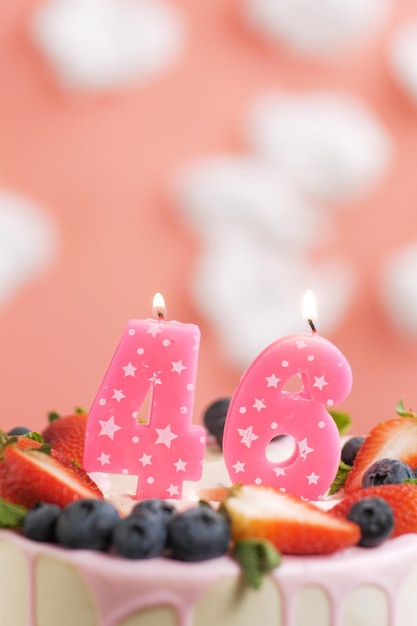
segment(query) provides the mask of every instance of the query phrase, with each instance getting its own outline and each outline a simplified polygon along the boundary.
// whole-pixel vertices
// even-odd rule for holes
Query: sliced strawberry
[[[336,516],[344,518],[352,505],[358,501],[368,497],[380,497],[386,500],[390,505],[393,511],[395,523],[392,537],[408,533],[417,533],[417,485],[404,483],[400,484],[382,485],[359,490],[347,496],[334,507],[330,512]]]
[[[232,536],[235,540],[252,538],[267,539],[279,550],[283,553],[299,555],[327,554],[357,544],[360,538],[360,528],[350,521],[340,519],[295,496],[283,493],[271,487],[248,485],[233,489],[222,505],[231,521]]]
[[[2,446],[0,465],[0,497],[10,502],[30,508],[38,501],[57,504],[63,507],[73,501],[82,498],[103,498],[102,494],[98,488],[80,468],[74,467],[68,459],[58,460],[57,456],[47,454],[36,449],[40,445],[29,440],[29,445],[22,441],[15,443],[7,443]]]
[[[87,420],[87,413],[78,412],[70,415],[54,418],[42,432],[45,442],[50,443],[53,448],[71,460],[77,462],[81,467],[83,463],[84,445]]]
[[[348,474],[344,488],[347,494],[352,493],[361,488],[363,475],[369,466],[378,460],[385,458],[396,459],[408,464],[414,470],[417,466],[417,419],[413,417],[400,417],[385,421],[380,423],[370,431],[358,452],[352,468]]]

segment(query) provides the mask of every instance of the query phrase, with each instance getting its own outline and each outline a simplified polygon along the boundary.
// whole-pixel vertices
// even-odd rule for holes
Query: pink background
[[[177,0],[172,3],[186,11],[189,21],[187,50],[173,66],[144,82],[102,95],[70,94],[59,87],[48,64],[27,36],[28,24],[40,1],[3,0],[0,7],[0,180],[2,185],[34,199],[59,223],[62,244],[55,264],[44,274],[28,284],[0,307],[0,419],[4,428],[20,423],[40,429],[49,410],[67,412],[77,405],[89,408],[128,317],[150,317],[152,296],[157,291],[164,293],[170,318],[199,324],[202,332],[194,421],[200,421],[204,407],[215,398],[232,393],[242,372],[225,354],[216,333],[189,297],[189,285],[200,242],[173,203],[168,189],[177,166],[202,154],[241,147],[241,124],[255,93],[282,85],[292,90],[331,86],[350,90],[366,98],[395,141],[396,156],[385,178],[348,210],[338,213],[339,235],[331,245],[352,258],[361,279],[350,314],[330,339],[346,354],[354,373],[353,391],[342,406],[354,416],[356,432],[366,431],[373,423],[394,415],[396,401],[404,396],[406,405],[417,409],[417,340],[400,333],[388,320],[376,294],[376,285],[384,256],[416,237],[416,191],[417,107],[396,84],[387,67],[386,42],[398,23],[417,12],[414,1],[397,1],[394,17],[372,40],[322,64],[297,57],[284,48],[273,51],[244,27],[239,17],[239,3],[231,0]]]

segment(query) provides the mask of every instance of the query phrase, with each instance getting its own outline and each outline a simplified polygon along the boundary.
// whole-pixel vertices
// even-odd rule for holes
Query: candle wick
[[[164,318],[164,313],[160,310],[158,310],[157,313],[158,319],[163,320]]]
[[[317,330],[313,321],[313,320],[309,318],[307,321],[311,329],[314,334],[317,333]]]

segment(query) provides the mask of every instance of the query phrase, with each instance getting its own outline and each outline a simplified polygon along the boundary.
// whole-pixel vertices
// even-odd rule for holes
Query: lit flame
[[[315,324],[317,321],[317,309],[316,300],[314,295],[311,289],[307,289],[304,295],[303,302],[303,317],[307,320],[311,327],[314,332],[315,329]]]
[[[154,295],[153,300],[153,312],[154,316],[160,319],[161,319],[165,318],[166,314],[166,308],[164,299],[161,293],[160,294],[159,292]]]

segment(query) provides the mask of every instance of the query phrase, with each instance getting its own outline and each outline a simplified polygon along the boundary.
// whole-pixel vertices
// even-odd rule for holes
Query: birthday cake
[[[374,429],[361,445],[335,498],[316,505],[267,487],[251,485],[225,490],[227,474],[222,453],[215,445],[208,445],[202,479],[197,483],[184,483],[183,501],[166,501],[165,508],[177,507],[171,519],[180,519],[186,511],[209,510],[226,520],[231,532],[227,545],[210,553],[210,541],[199,561],[169,554],[172,546],[152,558],[133,558],[119,555],[112,547],[94,546],[71,550],[71,540],[57,542],[57,536],[62,537],[62,528],[49,543],[43,533],[26,522],[31,514],[24,511],[15,529],[0,530],[0,623],[9,626],[200,626],[250,626],[259,620],[266,626],[414,626],[417,622],[417,607],[414,597],[417,577],[417,486],[402,483],[404,470],[409,477],[413,475],[417,421],[414,417],[404,416],[383,423]],[[73,457],[79,452],[76,418],[70,415],[68,430],[60,426],[66,419],[58,420],[55,429],[63,432],[45,438],[53,441],[52,456],[46,455],[40,442],[20,437],[4,446],[0,469],[1,521],[10,520],[9,501],[13,514],[17,515],[44,490],[60,505],[58,518],[72,507],[64,502],[104,502],[99,490],[75,464],[72,469],[62,457],[63,450]],[[392,528],[372,528],[367,540],[365,529],[347,518],[354,503],[380,499],[385,496],[394,519]],[[130,519],[129,507],[137,507],[132,477],[107,477],[94,475],[116,506],[123,519]],[[261,561],[270,561],[257,585],[245,573],[250,567],[244,558],[239,560],[235,548],[239,545],[243,551],[254,540]],[[401,465],[385,466],[388,451]],[[215,524],[210,530],[213,544],[219,543]],[[199,498],[212,499],[211,506],[196,503]],[[274,560],[275,547],[282,552],[281,560]],[[10,467],[14,467],[13,480],[7,481]],[[272,546],[272,557],[262,548]],[[22,467],[22,455],[30,464]],[[71,431],[71,442],[63,433]],[[282,440],[275,443],[282,452]],[[30,511],[43,510],[37,505]],[[60,462],[64,469],[56,471]],[[336,504],[330,511],[322,510]]]

